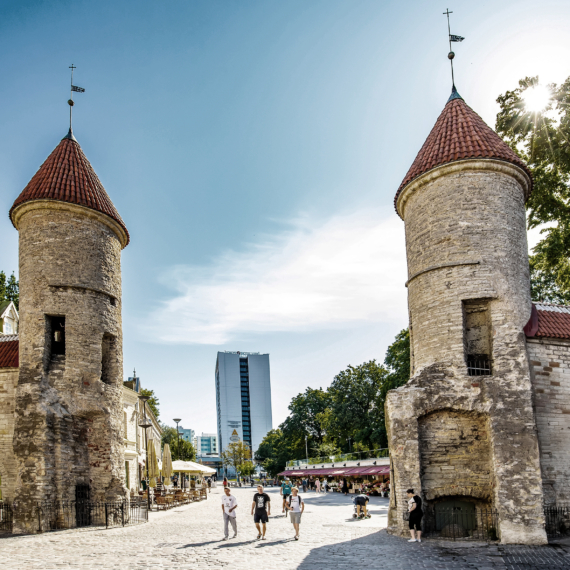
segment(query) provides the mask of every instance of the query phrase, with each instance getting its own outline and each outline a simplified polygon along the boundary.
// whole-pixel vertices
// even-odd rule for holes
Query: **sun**
[[[539,112],[546,108],[550,101],[551,95],[550,91],[545,85],[536,85],[536,86],[528,88],[525,92],[523,97],[526,110],[535,113]]]

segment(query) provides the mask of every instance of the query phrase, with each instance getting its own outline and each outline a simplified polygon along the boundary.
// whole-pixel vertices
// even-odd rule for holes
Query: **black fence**
[[[480,509],[470,505],[461,507],[428,507],[424,513],[423,522],[423,531],[426,536],[449,540],[463,540],[492,541],[498,540],[498,512],[494,509]]]
[[[492,370],[491,361],[487,359],[481,358],[472,358],[468,357],[467,362],[468,376],[484,376],[492,374]]]
[[[147,505],[142,503],[116,502],[66,501],[46,501],[37,504],[35,516],[38,522],[38,532],[94,526],[110,528],[114,527],[141,524],[148,521],[148,514]]]
[[[9,504],[0,503],[0,532],[12,532],[13,516],[12,508]]]
[[[544,511],[545,517],[545,527],[548,538],[555,538],[570,535],[570,509],[569,505],[564,507],[545,507]]]

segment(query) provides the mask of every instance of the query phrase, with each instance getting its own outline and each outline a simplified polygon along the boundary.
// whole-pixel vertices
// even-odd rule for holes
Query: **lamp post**
[[[180,446],[179,443],[179,427],[178,425],[181,420],[180,418],[176,418],[172,420],[176,423],[177,441],[177,451],[178,459],[181,460]],[[182,488],[182,480],[181,483],[181,487],[179,488]]]
[[[349,449],[349,453],[351,453],[351,437],[348,437]]]
[[[145,437],[146,463],[147,481],[147,508],[150,513],[150,485],[149,470],[148,451],[148,447],[147,428],[151,427],[151,423],[146,416],[146,403],[150,396],[139,396],[139,400],[143,403],[143,418],[139,425],[140,427],[144,429]]]
[[[309,463],[308,452],[308,437],[309,436],[305,435],[306,453],[307,463],[307,467]]]

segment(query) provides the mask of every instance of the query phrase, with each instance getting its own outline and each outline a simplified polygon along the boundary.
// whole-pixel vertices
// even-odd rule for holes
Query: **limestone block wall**
[[[463,442],[435,462],[436,448],[430,457],[422,456],[420,426],[425,416],[446,411],[485,419],[490,474],[480,464],[481,488],[474,490],[472,473],[456,471],[454,497],[482,497],[483,489],[492,487],[491,506],[499,512],[499,534],[503,542],[545,543],[546,539],[542,506],[542,483],[529,365],[523,328],[530,316],[531,308],[524,200],[529,180],[518,167],[492,160],[466,160],[439,167],[418,178],[403,190],[397,206],[405,221],[408,268],[408,298],[411,336],[412,378],[407,385],[388,394],[386,410],[396,495],[389,513],[389,531],[406,535],[407,530],[402,518],[406,488],[412,486],[424,496],[434,496],[434,476],[428,467],[451,467],[457,455],[463,455]],[[491,337],[483,343],[475,343],[490,349],[491,374],[478,376],[468,375],[467,348],[484,328]],[[466,313],[474,307],[485,311],[485,328],[478,323],[477,335],[468,335]]]
[[[17,466],[13,451],[12,445],[14,430],[15,391],[18,380],[18,368],[0,368],[0,481],[0,485],[1,497],[4,502],[9,503],[13,502],[17,473]]]
[[[418,427],[422,491],[428,502],[451,496],[465,496],[477,499],[476,503],[490,506],[492,499],[494,482],[492,473],[491,450],[487,415],[470,412],[461,412],[449,410],[440,410],[419,418]]]
[[[36,525],[31,513],[36,502],[43,500],[74,500],[76,485],[89,485],[91,500],[116,499],[124,494],[123,412],[122,395],[122,350],[120,240],[110,227],[101,221],[101,215],[84,208],[57,203],[32,203],[23,205],[26,210],[18,215],[17,225],[20,235],[20,372],[16,400],[16,423],[14,446],[19,472],[16,493],[19,511],[29,513],[21,520],[15,521],[15,532],[33,531]],[[54,356],[51,344],[50,321],[54,317],[65,317],[65,355]]]
[[[553,506],[570,506],[570,340],[560,339],[540,339],[530,338],[526,340],[531,364],[534,393],[534,402],[539,442],[545,504]]]

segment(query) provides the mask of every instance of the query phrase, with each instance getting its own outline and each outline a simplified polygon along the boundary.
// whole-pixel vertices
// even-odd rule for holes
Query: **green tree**
[[[530,261],[534,279],[533,292],[536,296],[550,296],[552,279],[563,300],[570,292],[570,263],[568,253],[570,249],[570,144],[570,115],[568,109],[570,105],[570,77],[561,85],[552,84],[548,86],[551,96],[547,105],[540,111],[529,110],[525,103],[525,93],[539,85],[539,77],[527,77],[519,81],[519,87],[498,97],[500,108],[496,122],[496,131],[527,164],[534,178],[534,189],[527,203],[528,227],[534,228],[547,223],[553,226],[542,230],[543,237],[533,250]]]
[[[405,329],[396,335],[394,342],[388,347],[384,362],[384,364],[389,371],[389,375],[385,384],[386,391],[390,389],[396,388],[407,383],[410,377],[410,344],[409,329]]]
[[[327,427],[340,447],[347,451],[349,450],[349,437],[354,443],[359,442],[364,449],[372,449],[376,447],[386,446],[383,403],[379,398],[384,384],[388,375],[388,370],[373,360],[357,366],[350,366],[335,377],[328,391],[332,399],[332,413],[330,417],[330,423]]]
[[[159,400],[155,394],[153,390],[145,389],[141,389],[140,395],[150,397],[147,401],[147,405],[152,411],[156,419],[160,418],[159,417]]]
[[[274,477],[285,469],[287,461],[298,458],[291,446],[290,440],[283,432],[281,427],[271,430],[267,433],[258,448],[255,455],[255,459],[262,464],[264,468],[271,477]]]
[[[220,455],[224,465],[232,467],[238,472],[241,465],[251,458],[251,451],[248,445],[241,441],[230,443]]]
[[[15,276],[13,272],[8,280],[5,289],[5,296],[6,300],[13,302],[19,312],[19,282]]]
[[[4,271],[0,271],[0,303],[6,300],[6,286],[7,280]]]
[[[537,266],[537,260],[535,256],[531,256],[530,261],[531,295],[532,300],[536,302],[542,302],[558,304],[570,304],[570,292],[561,289],[557,283],[555,274],[551,272],[540,270]]]
[[[239,465],[238,471],[242,477],[249,477],[253,475],[254,474],[256,469],[256,465],[251,461],[246,461]]]
[[[196,454],[195,449],[191,442],[185,440],[181,437],[178,439],[175,438],[170,444],[171,454],[173,460],[192,461],[196,460]]]

